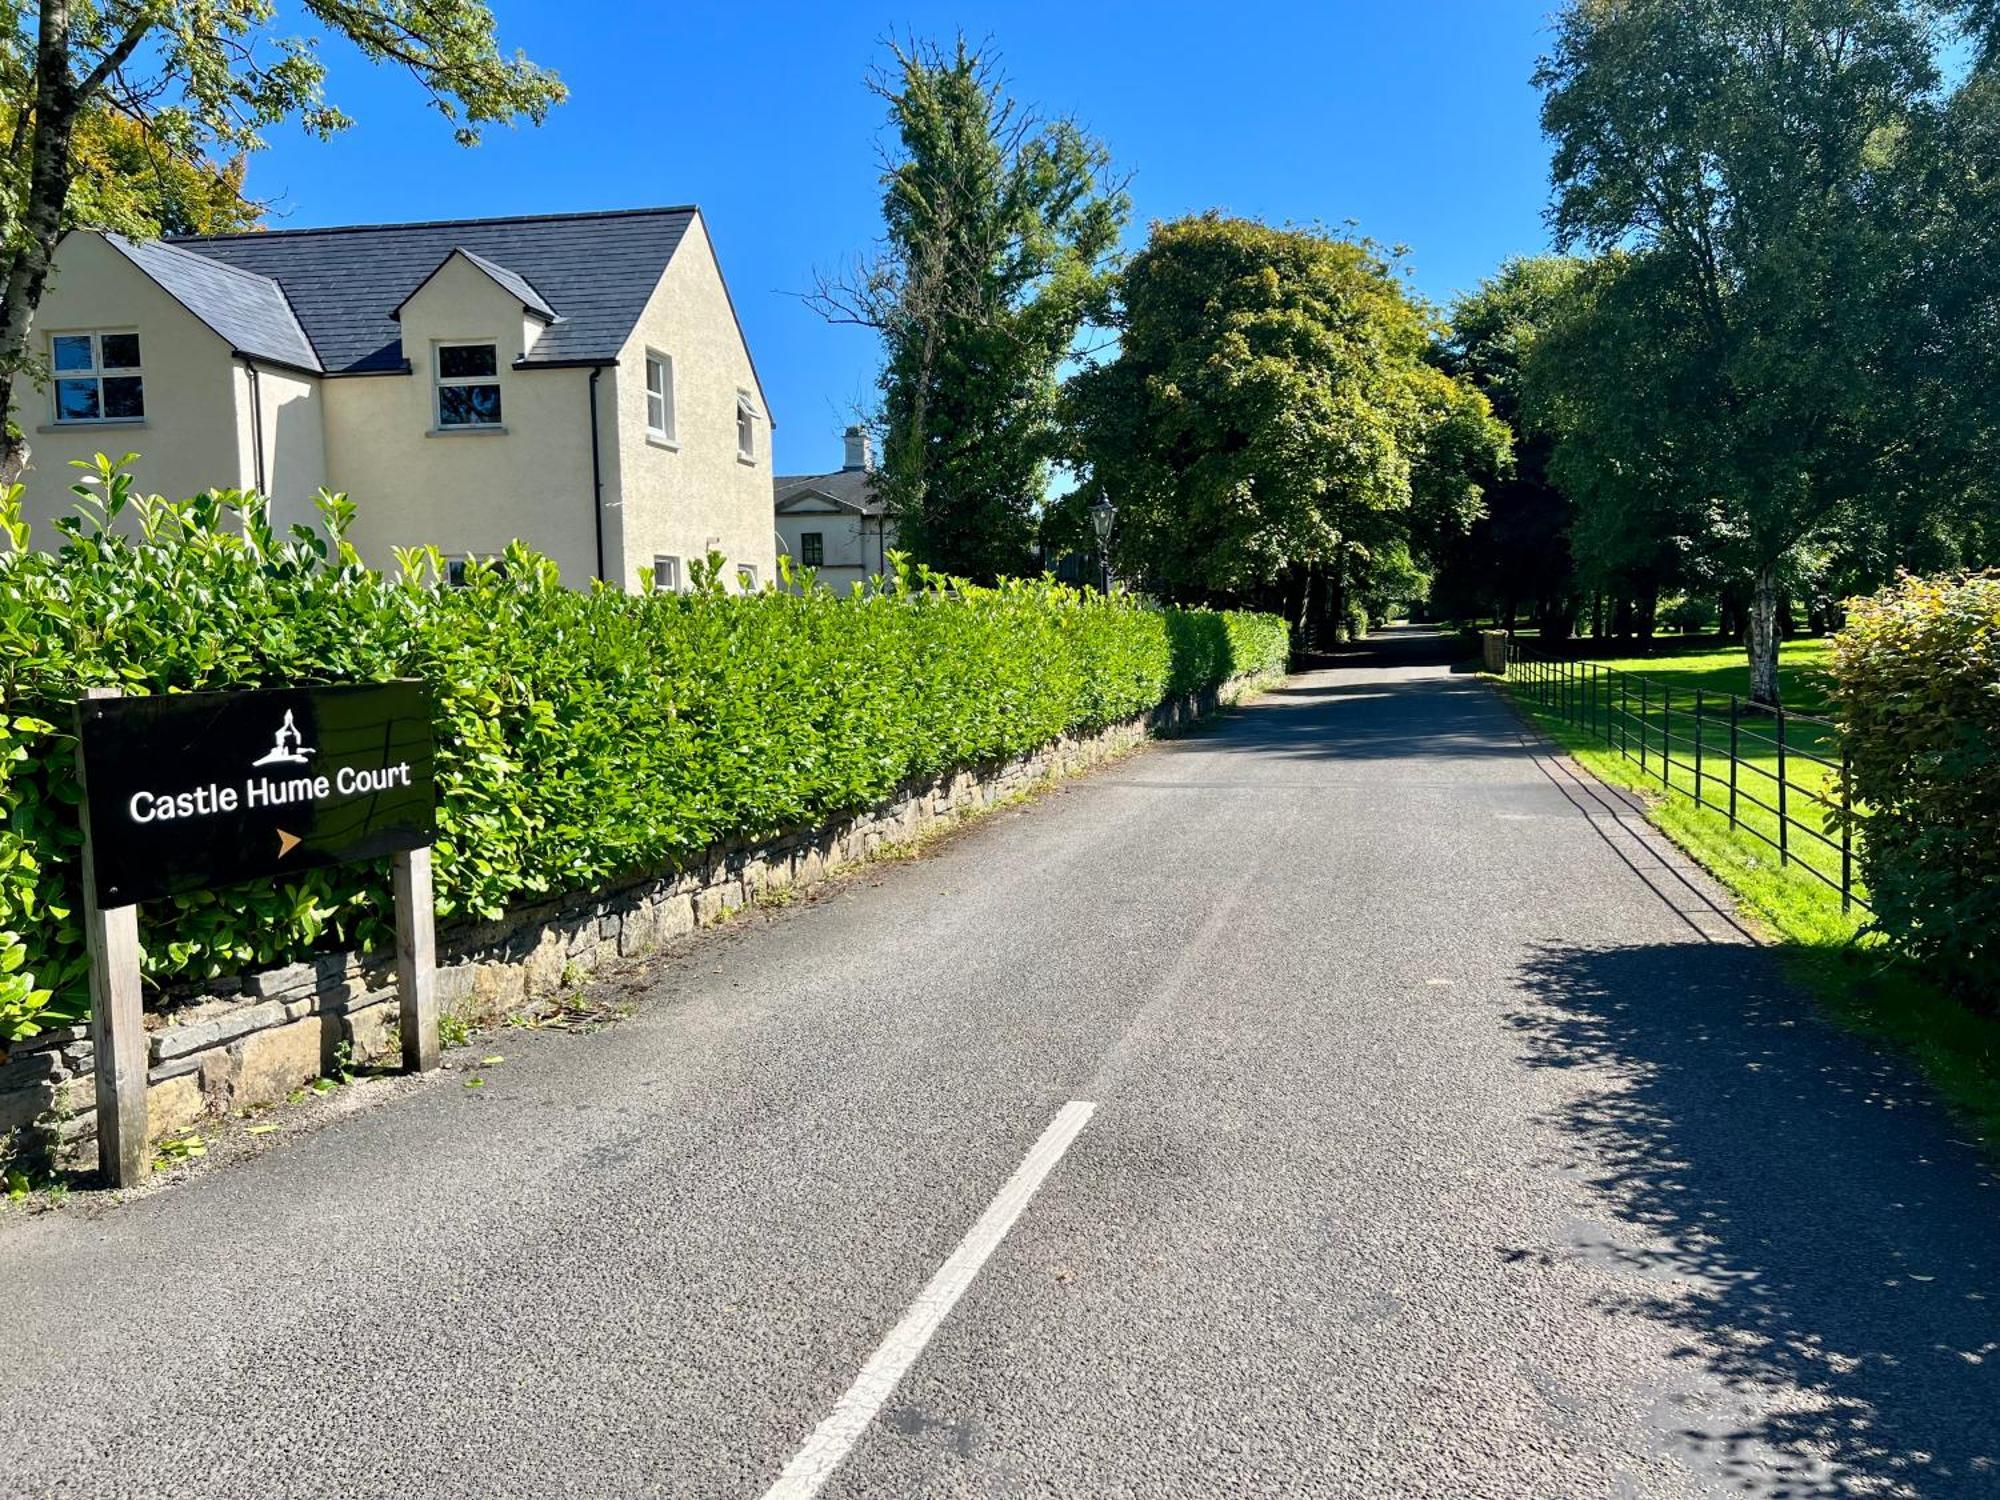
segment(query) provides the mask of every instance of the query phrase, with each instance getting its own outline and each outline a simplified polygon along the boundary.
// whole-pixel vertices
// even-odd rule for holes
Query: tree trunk
[[[40,0],[36,62],[35,116],[30,137],[31,172],[17,240],[0,273],[0,484],[14,482],[26,466],[29,456],[25,437],[15,421],[15,389],[25,370],[30,324],[40,300],[61,231],[61,219],[71,175],[71,140],[82,97],[70,73],[70,0]],[[129,57],[131,48],[122,44],[118,50]]]
[[[1778,619],[1779,594],[1774,566],[1760,567],[1753,580],[1746,631],[1752,701],[1773,708],[1779,706],[1778,664],[1779,648]]]
[[[1603,640],[1605,625],[1604,600],[1602,590],[1593,591],[1591,617],[1591,634],[1594,640]]]

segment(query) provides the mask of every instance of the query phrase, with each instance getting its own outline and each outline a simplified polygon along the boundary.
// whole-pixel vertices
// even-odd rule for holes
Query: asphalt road
[[[1096,1106],[947,1314],[818,1492],[826,1496],[1989,1496],[2000,1491],[2000,1297],[1994,1181],[1902,1069],[1819,1023],[1716,895],[1611,795],[1530,746],[1491,690],[1444,667],[1438,643],[1407,632],[1226,717],[841,889],[660,960],[633,1019],[590,1037],[503,1033],[479,1091],[458,1074],[400,1087],[279,1148],[123,1204],[0,1220],[0,1493],[10,1496],[761,1496],[775,1483],[1068,1104]]]

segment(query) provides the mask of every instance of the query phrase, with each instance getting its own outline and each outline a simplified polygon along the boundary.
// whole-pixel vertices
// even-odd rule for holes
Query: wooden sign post
[[[78,705],[78,772],[83,794],[83,914],[89,953],[100,1170],[113,1187],[141,1182],[150,1166],[147,1112],[148,1047],[141,1004],[138,902],[350,861],[393,855],[402,1061],[409,1071],[429,1070],[439,1061],[430,849],[435,829],[430,699],[422,684],[400,683],[124,698],[114,689],[92,689]]]
[[[149,1167],[147,1117],[148,1049],[143,1023],[136,903],[100,907],[93,844],[86,811],[83,847],[83,918],[89,962],[91,1021],[100,1172],[113,1186],[127,1186],[142,1180]],[[79,737],[78,772],[86,810],[89,804],[89,780]],[[90,701],[118,697],[116,688],[92,688],[85,695]]]

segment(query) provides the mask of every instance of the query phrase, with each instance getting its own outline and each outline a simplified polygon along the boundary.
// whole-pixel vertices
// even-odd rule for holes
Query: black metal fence
[[[1781,867],[1798,867],[1840,894],[1843,908],[1868,904],[1854,877],[1854,820],[1845,817],[1841,790],[1849,780],[1836,725],[1829,719],[1754,704],[1733,694],[1686,688],[1598,663],[1544,655],[1509,640],[1506,647],[1507,676],[1520,683],[1533,706],[1592,736],[1703,806],[1725,814],[1731,827],[1756,837],[1777,852]]]

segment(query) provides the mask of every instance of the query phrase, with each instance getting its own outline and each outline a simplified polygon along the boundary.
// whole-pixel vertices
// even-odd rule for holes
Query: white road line
[[[822,1488],[859,1439],[1046,1178],[1094,1114],[1095,1102],[1071,1101],[1060,1110],[979,1219],[863,1367],[855,1381],[763,1496],[763,1500],[809,1500]]]

